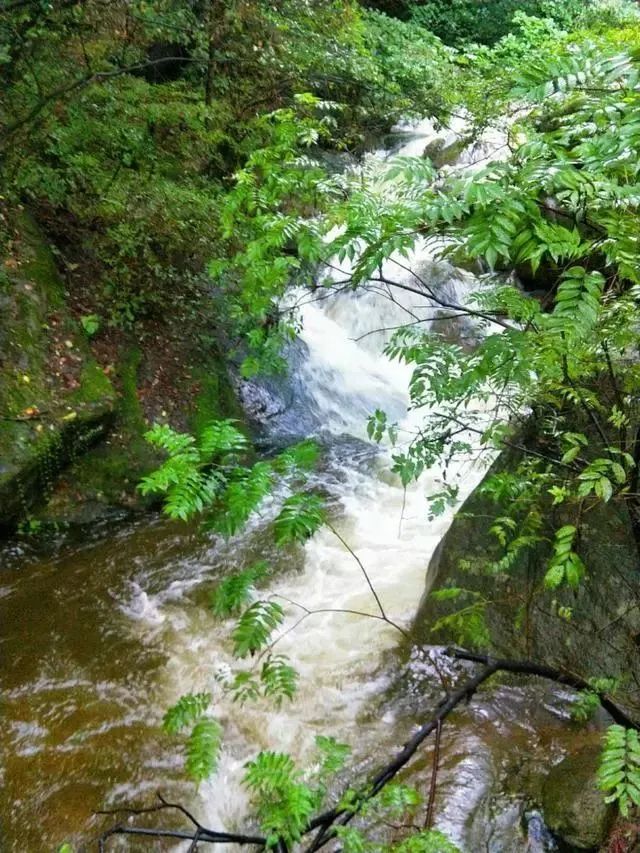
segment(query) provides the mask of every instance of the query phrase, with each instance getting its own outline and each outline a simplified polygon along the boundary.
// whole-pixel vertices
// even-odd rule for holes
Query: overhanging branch
[[[452,648],[443,653],[454,659],[483,665],[481,670],[443,698],[430,719],[416,731],[399,752],[363,787],[359,796],[348,808],[337,806],[310,820],[302,835],[314,835],[304,853],[314,853],[322,848],[336,836],[337,827],[346,825],[362,810],[363,806],[380,792],[411,760],[432,732],[440,732],[445,719],[461,704],[469,701],[481,686],[498,672],[508,672],[519,675],[538,677],[578,690],[590,690],[596,694],[602,706],[615,722],[628,728],[640,730],[640,724],[630,716],[605,693],[594,691],[589,682],[574,674],[531,661],[494,658],[489,655],[474,653],[462,649]],[[99,839],[99,850],[105,852],[108,838],[119,835],[133,835],[154,838],[176,838],[194,843],[225,844],[231,843],[265,848],[267,841],[262,836],[228,833],[204,827],[180,805],[168,802],[158,795],[162,804],[149,808],[116,810],[134,816],[164,809],[178,809],[194,824],[194,830],[152,829],[119,824],[107,830]]]

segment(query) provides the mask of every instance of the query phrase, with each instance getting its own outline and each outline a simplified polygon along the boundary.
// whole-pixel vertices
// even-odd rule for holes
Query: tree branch
[[[337,827],[346,825],[360,812],[365,804],[373,798],[407,765],[430,734],[435,731],[438,739],[445,719],[461,704],[470,700],[479,687],[500,671],[543,678],[576,690],[589,690],[596,693],[601,705],[616,723],[640,731],[640,724],[610,699],[606,693],[593,691],[593,687],[584,679],[556,668],[526,660],[502,659],[454,648],[445,650],[444,654],[456,660],[482,664],[483,668],[456,689],[446,694],[437,706],[431,719],[417,730],[398,753],[363,787],[359,795],[349,808],[337,806],[312,819],[304,830],[303,835],[316,834],[304,853],[315,853],[336,836]],[[266,839],[259,836],[228,833],[202,827],[189,812],[181,806],[167,802],[159,795],[162,805],[140,809],[118,809],[115,813],[142,814],[167,808],[180,810],[195,826],[195,831],[150,829],[119,824],[109,829],[99,837],[99,849],[104,852],[106,839],[115,835],[134,835],[156,838],[165,837],[189,840],[193,843],[232,843],[265,847]],[[429,801],[428,820],[432,817],[437,756],[435,757]],[[278,849],[287,850],[282,840]]]

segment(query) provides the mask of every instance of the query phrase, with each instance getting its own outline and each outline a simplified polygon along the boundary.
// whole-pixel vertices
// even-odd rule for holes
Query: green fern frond
[[[203,718],[196,723],[187,742],[185,767],[188,774],[195,782],[199,783],[213,775],[217,768],[221,746],[222,736],[222,727],[216,720],[209,718]]]
[[[177,432],[165,424],[155,424],[150,430],[145,433],[144,437],[150,444],[158,449],[163,450],[171,456],[184,455],[196,459],[198,458],[198,452],[195,446],[195,439],[192,435]]]
[[[596,324],[600,313],[602,296],[605,280],[600,272],[588,272],[581,266],[570,267],[564,275],[557,291],[555,309],[549,320],[549,325],[552,330],[560,331],[573,336],[578,332],[585,335],[592,330]]]
[[[237,471],[234,480],[229,484],[221,497],[221,503],[224,510],[221,516],[217,520],[215,526],[217,530],[225,536],[230,537],[239,531],[270,491],[273,485],[274,473],[270,464],[263,462],[258,462],[248,471]]]
[[[280,655],[269,655],[262,666],[260,676],[263,686],[263,695],[274,699],[278,706],[284,698],[292,699],[297,688],[298,673],[289,663],[287,657]]]
[[[422,797],[416,789],[410,786],[400,783],[390,783],[383,788],[375,799],[375,806],[377,810],[395,817],[402,817],[406,814],[414,811],[419,807],[422,802]]]
[[[261,695],[259,682],[250,671],[241,670],[235,673],[229,683],[225,684],[225,688],[231,693],[234,701],[242,705],[249,701],[256,701]]]
[[[316,746],[320,753],[320,776],[332,776],[342,769],[351,753],[351,749],[347,744],[339,743],[334,737],[319,735],[315,738]]]
[[[453,844],[444,834],[436,830],[427,830],[411,835],[399,844],[391,848],[392,853],[461,853],[460,849]]]
[[[617,802],[623,817],[628,816],[631,805],[640,806],[640,742],[637,730],[625,728],[619,725],[612,725],[607,729],[598,777],[598,787],[607,793],[606,802]]]
[[[294,843],[300,839],[315,806],[316,801],[313,791],[300,780],[301,776],[290,756],[282,753],[262,752],[254,760],[246,765],[244,783],[252,792],[260,824],[267,837],[267,847],[275,846],[281,839],[287,844]]]
[[[320,449],[316,441],[309,439],[292,446],[282,453],[278,455],[274,461],[274,466],[277,471],[283,473],[288,473],[294,471],[309,471],[314,469],[320,456]]]
[[[163,727],[166,732],[170,734],[175,734],[194,722],[206,711],[210,704],[212,696],[208,693],[199,693],[197,694],[186,694],[181,697],[175,705],[168,709],[163,718]]]
[[[285,501],[281,510],[275,521],[274,528],[275,538],[278,545],[282,545],[294,542],[304,542],[314,534],[324,522],[325,518],[322,500],[318,496],[310,494],[293,495]]]
[[[200,513],[212,504],[223,482],[222,478],[214,472],[204,474],[198,470],[192,469],[185,471],[183,478],[168,489],[164,507],[165,512],[170,518],[185,521],[194,515]]]
[[[227,617],[238,611],[249,603],[255,591],[255,584],[266,577],[270,573],[270,568],[266,562],[262,561],[251,567],[224,579],[211,594],[211,607],[216,616]]]
[[[246,772],[244,778],[244,783],[250,789],[261,794],[284,788],[291,783],[298,781],[300,775],[293,760],[288,754],[270,751],[263,751],[252,761],[245,764]]]
[[[366,840],[362,831],[352,826],[338,826],[336,829],[336,836],[339,840],[343,853],[365,853],[370,849],[370,845]]]
[[[284,612],[281,606],[275,602],[267,601],[258,601],[249,607],[240,617],[232,633],[232,638],[234,642],[234,652],[236,656],[242,658],[255,653],[266,646],[272,633],[282,622],[284,618]]]
[[[204,456],[213,456],[219,454],[244,452],[249,445],[246,437],[235,425],[233,420],[222,420],[210,424],[203,430],[198,443],[200,451]]]

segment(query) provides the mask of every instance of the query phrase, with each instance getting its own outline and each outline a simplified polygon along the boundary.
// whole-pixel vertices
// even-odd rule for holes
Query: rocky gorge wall
[[[485,613],[491,649],[495,653],[511,657],[526,657],[570,670],[585,677],[626,677],[628,700],[635,702],[640,695],[637,685],[640,681],[640,618],[639,559],[627,508],[622,502],[598,503],[581,520],[581,534],[577,549],[587,569],[585,578],[576,590],[566,587],[545,591],[542,581],[551,551],[551,540],[556,529],[569,521],[555,508],[548,506],[543,533],[548,539],[522,552],[508,572],[488,574],[486,569],[504,553],[490,528],[502,510],[484,493],[482,482],[460,508],[450,528],[438,546],[428,568],[425,591],[414,626],[421,640],[430,643],[449,643],[461,640],[453,626],[441,623],[443,619],[480,597],[488,602]],[[436,600],[430,592],[443,587],[458,587],[469,591],[471,595],[460,600]],[[512,468],[518,457],[514,451],[505,450],[485,476]]]
[[[148,324],[143,333],[104,327],[94,336],[87,333],[82,325],[82,308],[99,288],[88,270],[75,272],[73,289],[57,265],[55,250],[38,224],[25,210],[13,210],[9,239],[0,258],[0,529],[11,530],[24,521],[33,526],[87,522],[142,507],[136,483],[157,461],[142,435],[153,421],[166,421],[176,428],[197,431],[217,417],[243,417],[210,317],[200,322],[185,323],[180,311],[167,304],[165,315]]]

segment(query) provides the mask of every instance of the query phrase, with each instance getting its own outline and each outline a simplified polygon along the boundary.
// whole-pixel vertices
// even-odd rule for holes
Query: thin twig
[[[442,721],[438,720],[436,730],[433,759],[432,764],[432,769],[429,793],[427,809],[424,827],[426,829],[431,829],[433,825],[433,821],[435,802],[437,777],[439,765],[441,735],[442,729]]]

